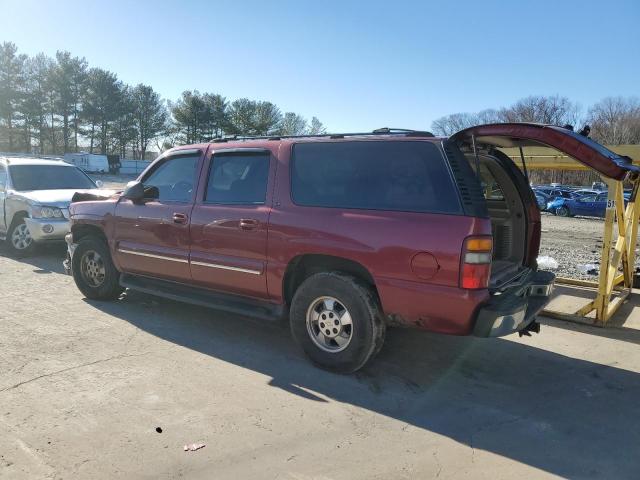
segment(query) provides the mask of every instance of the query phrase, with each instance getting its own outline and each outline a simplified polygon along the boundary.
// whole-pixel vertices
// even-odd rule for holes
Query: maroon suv
[[[125,287],[173,299],[266,318],[289,316],[292,333],[312,361],[322,367],[343,373],[360,369],[382,346],[387,325],[402,325],[455,335],[499,336],[538,329],[534,318],[547,301],[553,284],[553,274],[536,270],[540,236],[540,215],[535,198],[522,172],[499,148],[549,144],[606,175],[622,179],[632,167],[629,162],[589,139],[558,127],[529,124],[498,124],[473,127],[448,138],[437,138],[426,132],[382,129],[373,133],[227,140],[175,148],[162,155],[119,196],[72,203],[68,266],[81,293],[92,299],[116,299]]]

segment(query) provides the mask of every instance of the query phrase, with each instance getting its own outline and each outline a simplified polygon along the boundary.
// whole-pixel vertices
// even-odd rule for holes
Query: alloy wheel
[[[349,344],[353,336],[353,324],[349,311],[340,301],[333,297],[327,296],[317,298],[313,301],[307,311],[306,320],[307,330],[312,341],[321,349],[327,352],[336,353],[345,349]]]
[[[16,250],[26,250],[32,244],[33,240],[29,230],[25,223],[22,223],[13,230],[11,237],[11,242],[13,246]]]
[[[105,265],[101,256],[95,250],[87,250],[81,258],[80,270],[83,278],[88,285],[95,288],[101,286],[105,279]]]

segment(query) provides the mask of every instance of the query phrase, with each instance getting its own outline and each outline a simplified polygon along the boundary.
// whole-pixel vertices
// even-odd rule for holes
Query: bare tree
[[[459,131],[479,123],[477,115],[469,113],[456,113],[439,118],[432,123],[432,129],[435,134],[445,136],[449,136]]]
[[[530,122],[557,125],[574,125],[578,122],[579,118],[580,109],[578,105],[570,101],[567,97],[556,96],[530,96],[520,100],[508,108],[504,108],[499,111],[499,115],[504,122]]]
[[[590,108],[587,118],[592,130],[591,131],[593,138],[604,144],[635,144],[640,143],[640,103],[637,98],[607,97]]]

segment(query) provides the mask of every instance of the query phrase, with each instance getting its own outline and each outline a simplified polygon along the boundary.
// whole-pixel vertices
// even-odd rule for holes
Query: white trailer
[[[109,173],[109,163],[106,155],[92,154],[84,152],[79,153],[65,153],[64,158],[65,162],[73,164],[87,172],[96,173]]]

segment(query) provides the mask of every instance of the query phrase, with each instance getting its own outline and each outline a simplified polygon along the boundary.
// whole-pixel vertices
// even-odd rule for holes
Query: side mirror
[[[130,200],[135,203],[140,203],[144,198],[145,191],[144,190],[144,186],[141,182],[137,181],[130,181],[123,192],[122,197]]]
[[[104,186],[104,182],[101,180],[96,180],[96,182],[95,183],[98,188],[102,188]]]

